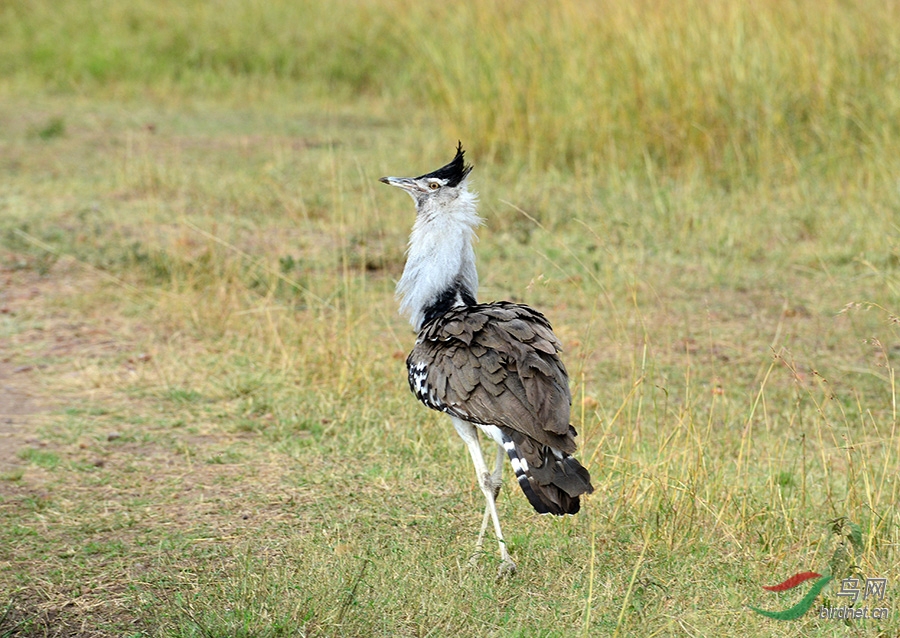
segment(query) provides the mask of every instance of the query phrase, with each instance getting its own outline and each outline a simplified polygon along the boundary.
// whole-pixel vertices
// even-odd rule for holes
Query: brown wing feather
[[[566,370],[558,355],[561,346],[544,316],[529,307],[507,302],[499,302],[453,309],[424,328],[408,360],[410,370],[419,365],[426,376],[426,385],[433,389],[435,402],[419,397],[430,406],[474,422],[507,427],[545,445],[570,453],[575,450],[574,431],[569,424],[571,398]]]

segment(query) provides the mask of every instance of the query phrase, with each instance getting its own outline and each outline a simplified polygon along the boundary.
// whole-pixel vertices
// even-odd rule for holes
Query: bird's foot
[[[507,558],[502,561],[502,562],[498,570],[498,580],[506,578],[511,577],[517,572],[517,566],[511,559]]]

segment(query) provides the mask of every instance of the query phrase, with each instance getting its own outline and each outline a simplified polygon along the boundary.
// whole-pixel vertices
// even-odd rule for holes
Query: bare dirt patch
[[[0,476],[8,476],[20,470],[22,463],[18,455],[21,446],[33,437],[33,416],[47,409],[47,403],[34,394],[32,377],[37,363],[26,360],[13,351],[13,341],[19,330],[19,316],[41,296],[40,278],[32,273],[2,268],[0,276],[0,319],[7,328],[0,333]]]
[[[32,436],[30,417],[43,409],[41,402],[30,395],[24,387],[22,377],[27,376],[28,366],[16,366],[0,363],[0,475],[8,475],[18,471],[22,464],[18,456],[19,449]],[[0,350],[0,357],[4,356]]]

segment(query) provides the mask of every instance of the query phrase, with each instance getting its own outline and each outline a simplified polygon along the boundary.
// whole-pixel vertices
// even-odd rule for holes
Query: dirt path
[[[83,290],[94,284],[69,264],[57,263],[45,274],[40,274],[32,268],[0,267],[0,477],[13,475],[27,464],[19,456],[23,446],[43,445],[36,432],[39,417],[60,405],[59,387],[52,389],[52,380],[70,371],[71,365],[59,363],[69,356],[98,354],[113,345],[106,331],[94,320],[54,308],[49,300],[73,295],[73,291]],[[8,253],[0,255],[0,264],[28,264],[26,257]]]
[[[33,438],[33,416],[45,410],[40,399],[28,390],[32,383],[33,365],[16,357],[12,350],[12,338],[18,331],[17,325],[18,317],[22,309],[40,295],[37,277],[32,273],[0,268],[0,325],[7,324],[0,334],[0,477],[14,474],[23,464],[18,454],[22,445]]]
[[[20,447],[33,437],[31,417],[42,410],[40,402],[30,395],[26,388],[28,375],[31,370],[30,365],[14,366],[0,362],[0,476],[11,474],[23,465],[18,455]],[[0,360],[6,357],[0,349]]]

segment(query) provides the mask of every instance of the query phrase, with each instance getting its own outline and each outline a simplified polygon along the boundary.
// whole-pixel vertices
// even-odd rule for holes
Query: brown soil
[[[0,477],[14,473],[23,465],[18,456],[21,446],[34,437],[33,417],[46,409],[45,403],[28,388],[33,385],[34,363],[16,358],[12,351],[12,337],[0,337]],[[0,320],[15,326],[18,317],[25,307],[40,295],[37,278],[33,274],[0,269]]]
[[[16,367],[0,363],[0,474],[10,474],[17,470],[21,463],[17,456],[20,447],[30,435],[29,417],[41,409],[40,402],[33,399],[22,386],[21,377],[27,376],[27,366]],[[4,356],[0,350],[0,357]]]

